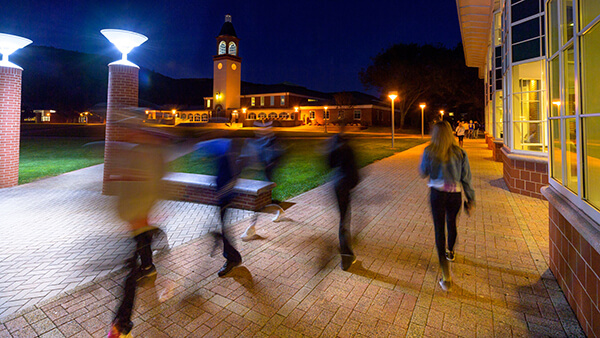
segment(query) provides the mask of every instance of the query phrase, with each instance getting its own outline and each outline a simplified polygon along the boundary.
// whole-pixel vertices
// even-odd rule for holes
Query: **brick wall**
[[[19,156],[20,134],[21,88],[22,82],[22,70],[18,68],[6,67],[0,66],[0,188],[6,188],[18,185]]]
[[[541,192],[541,188],[548,185],[548,166],[546,158],[535,158],[532,156],[523,156],[512,154],[507,147],[502,147],[501,152],[503,167],[503,177],[510,191],[516,193],[532,197],[543,199]]]
[[[213,205],[217,205],[218,201],[215,187],[189,182],[170,180],[165,180],[164,185],[165,193],[168,199]],[[232,203],[233,208],[257,211],[272,203],[272,190],[275,185],[271,183],[266,187],[255,192],[244,191],[243,189],[236,189],[235,196]]]
[[[549,237],[550,268],[556,278],[566,297],[568,302],[575,313],[583,329],[589,337],[600,337],[600,309],[598,305],[600,301],[600,230],[600,224],[595,223],[584,216],[582,212],[565,200],[553,188],[549,187],[543,190],[544,195],[549,201]]]
[[[107,104],[105,142],[106,140],[104,158],[103,194],[114,194],[109,183],[114,177],[119,175],[116,164],[117,154],[117,147],[109,141],[123,141],[126,139],[127,129],[117,126],[115,123],[123,118],[123,114],[129,109],[138,106],[139,76],[139,68],[133,66],[129,66],[117,64],[109,64],[109,71],[108,93]]]

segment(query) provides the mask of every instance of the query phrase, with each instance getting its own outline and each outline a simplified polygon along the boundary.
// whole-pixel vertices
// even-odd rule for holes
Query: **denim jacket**
[[[428,148],[426,148],[423,154],[420,166],[420,172],[423,177],[429,177],[430,181],[437,180],[442,180],[449,184],[453,184],[462,188],[468,201],[475,201],[475,193],[471,183],[471,172],[468,158],[466,153],[462,148],[456,147],[452,147],[452,153],[448,162],[444,164],[437,159],[433,157]]]

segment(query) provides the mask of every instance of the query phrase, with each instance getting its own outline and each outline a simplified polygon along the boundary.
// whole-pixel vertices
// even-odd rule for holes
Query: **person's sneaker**
[[[138,275],[137,280],[138,283],[144,280],[150,280],[156,277],[157,273],[156,268],[154,264],[153,264],[148,267],[144,268],[140,267]]]
[[[225,264],[223,266],[218,272],[218,276],[221,277],[222,277],[228,274],[234,268],[240,265],[241,263],[241,261],[233,261],[227,260]]]
[[[282,208],[281,210],[277,210],[275,217],[271,220],[274,222],[278,222],[281,221],[285,214],[285,213]]]
[[[255,227],[256,226],[253,225],[249,226],[241,237],[242,241],[249,241],[255,239],[259,237],[256,233]]]
[[[448,291],[450,290],[452,286],[452,282],[449,280],[444,280],[442,277],[439,281],[439,284],[443,291]]]
[[[342,260],[341,261],[341,266],[342,270],[346,271],[355,263],[357,259],[355,255],[343,254],[341,256]]]
[[[107,338],[132,338],[131,331],[133,324],[131,321],[128,323],[124,325],[115,320],[112,324],[108,334]]]
[[[446,250],[446,255],[445,253],[446,259],[449,261],[453,261],[451,262],[455,261],[455,255],[454,251]]]

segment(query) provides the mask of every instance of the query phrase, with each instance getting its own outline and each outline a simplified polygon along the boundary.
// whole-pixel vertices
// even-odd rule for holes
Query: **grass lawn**
[[[280,166],[274,174],[274,179],[277,185],[273,192],[273,199],[282,201],[314,188],[328,181],[330,177],[330,171],[325,161],[325,139],[287,139],[283,138],[279,140],[287,150]],[[374,162],[425,142],[419,138],[395,139],[395,147],[392,151],[390,139],[372,138],[361,138],[350,141],[355,150],[359,167],[363,167]],[[169,171],[214,175],[216,174],[216,168],[212,159],[200,157],[194,154],[189,154],[172,162]],[[246,168],[242,174],[242,178],[259,179],[265,179],[260,170]]]
[[[100,145],[89,147],[83,147],[83,145],[96,140],[87,138],[45,138],[21,138],[20,143],[19,184],[30,182],[42,178],[57,175],[79,169],[102,163],[104,159],[103,158],[104,147]]]

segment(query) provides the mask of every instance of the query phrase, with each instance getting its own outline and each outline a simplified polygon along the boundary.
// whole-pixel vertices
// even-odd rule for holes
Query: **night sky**
[[[395,43],[430,43],[453,47],[461,41],[455,1],[451,0],[344,0],[333,0],[227,1],[223,0],[169,1],[3,1],[0,16],[0,32],[22,36],[33,40],[34,45],[47,46],[90,53],[114,56],[115,60],[120,58],[120,53],[99,33],[102,28],[114,28],[130,30],[146,35],[149,40],[129,54],[129,60],[141,66],[174,78],[212,78],[212,56],[216,54],[216,37],[227,13],[232,15],[232,22],[240,39],[239,51],[242,58],[242,81],[268,84],[289,82],[324,92],[350,90],[365,91],[358,77],[358,72],[369,65],[370,58]]]

